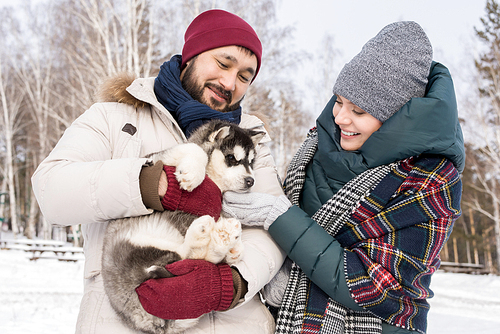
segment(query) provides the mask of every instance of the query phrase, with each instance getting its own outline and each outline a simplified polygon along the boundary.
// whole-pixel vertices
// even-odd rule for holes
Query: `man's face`
[[[257,66],[257,60],[256,56],[237,46],[227,46],[206,51],[191,59],[186,63],[186,67],[182,72],[180,78],[184,89],[196,100],[207,105],[216,111],[226,112],[234,110],[238,108],[255,74]]]

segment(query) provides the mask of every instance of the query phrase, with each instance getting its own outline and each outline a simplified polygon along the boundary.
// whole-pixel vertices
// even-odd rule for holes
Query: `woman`
[[[248,225],[256,225],[259,218],[266,217],[264,226],[291,259],[265,289],[267,302],[279,308],[276,333],[409,333],[415,331],[426,333],[428,306],[426,299],[431,297],[430,278],[440,265],[439,252],[450,234],[454,222],[460,215],[461,185],[460,174],[463,170],[465,156],[453,85],[449,72],[443,65],[432,61],[432,47],[423,29],[416,22],[396,22],[385,27],[341,70],[333,89],[334,95],[318,118],[316,128],[312,129],[288,168],[285,186],[287,196],[274,197],[261,194],[225,194],[223,210]]]

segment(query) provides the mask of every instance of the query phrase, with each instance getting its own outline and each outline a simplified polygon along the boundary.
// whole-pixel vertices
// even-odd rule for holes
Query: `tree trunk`
[[[36,226],[38,219],[38,207],[36,203],[36,199],[33,191],[30,191],[30,204],[29,217],[27,222],[26,231],[26,236],[31,239],[35,238],[36,236]]]
[[[12,232],[16,235],[19,233],[18,224],[16,193],[15,189],[14,174],[14,164],[13,141],[14,131],[11,116],[9,112],[9,105],[7,101],[6,92],[3,81],[2,67],[2,63],[0,59],[0,93],[3,112],[4,125],[5,145],[6,152],[5,155],[5,175],[7,182],[9,197],[10,218],[11,220]]]
[[[473,212],[471,208],[469,208],[469,217],[471,228],[471,234],[473,238],[472,244],[473,244],[474,259],[474,263],[477,264],[479,264],[479,255],[478,251],[475,237],[476,235],[475,224],[473,214]]]
[[[456,263],[460,263],[458,255],[458,253],[457,240],[455,236],[453,239],[454,261]]]
[[[494,198],[493,196],[493,208],[494,210],[493,215],[495,219],[494,220],[494,235],[496,246],[496,266],[498,271],[500,271],[500,205],[499,198],[495,196]],[[492,189],[494,194],[496,194],[497,184],[496,180],[492,181]]]

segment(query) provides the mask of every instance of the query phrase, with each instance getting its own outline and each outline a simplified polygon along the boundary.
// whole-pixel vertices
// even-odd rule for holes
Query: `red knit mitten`
[[[165,165],[163,168],[167,176],[168,185],[166,194],[161,200],[161,204],[165,210],[179,210],[199,216],[208,215],[212,216],[216,221],[219,219],[222,207],[222,195],[220,190],[216,184],[206,175],[203,182],[197,187],[193,191],[189,192],[180,188],[179,183],[174,175],[175,167]]]
[[[166,269],[176,276],[168,278],[149,279],[136,288],[139,299],[144,309],[149,313],[160,318],[174,320],[195,318],[212,311],[220,311],[228,309],[231,304],[233,296],[233,282],[231,268],[226,264],[221,263],[216,265],[203,260],[193,260],[187,259],[167,265]]]

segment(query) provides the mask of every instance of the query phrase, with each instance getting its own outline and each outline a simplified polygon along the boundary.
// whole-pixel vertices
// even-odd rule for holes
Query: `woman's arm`
[[[269,232],[275,240],[284,250],[288,255],[304,272],[311,280],[333,299],[346,306],[354,310],[362,310],[351,297],[347,285],[344,273],[344,250],[338,242],[304,212],[296,206],[292,206],[288,211],[279,217],[269,228]]]

